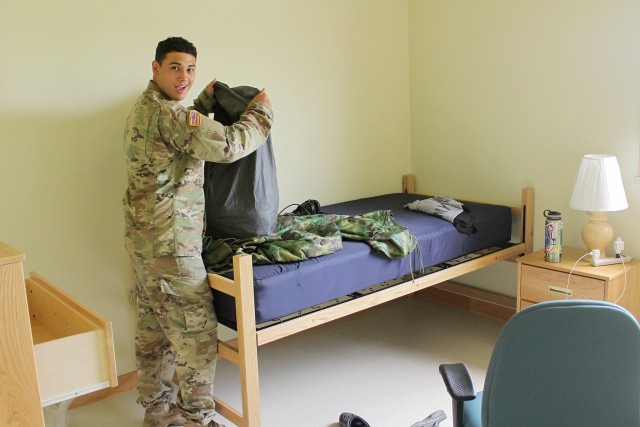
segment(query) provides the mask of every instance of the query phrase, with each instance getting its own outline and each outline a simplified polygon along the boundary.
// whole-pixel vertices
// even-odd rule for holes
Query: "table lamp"
[[[587,211],[589,221],[582,228],[582,239],[591,253],[595,248],[600,251],[599,259],[607,261],[597,264],[592,260],[593,265],[600,265],[617,263],[624,261],[616,248],[616,258],[606,258],[605,249],[613,237],[613,229],[607,222],[607,212],[626,209],[628,205],[617,159],[614,155],[594,154],[587,154],[582,159],[569,205],[574,209]]]

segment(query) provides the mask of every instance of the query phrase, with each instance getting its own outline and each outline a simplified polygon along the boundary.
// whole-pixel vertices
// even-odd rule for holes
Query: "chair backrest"
[[[611,303],[582,300],[566,301],[562,300],[537,304],[519,312],[510,319],[500,333],[493,352],[486,376],[482,399],[482,425],[486,427],[563,426],[640,426],[640,328],[637,321],[628,311]]]

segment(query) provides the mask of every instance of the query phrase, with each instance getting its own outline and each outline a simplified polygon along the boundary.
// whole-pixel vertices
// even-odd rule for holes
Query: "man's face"
[[[180,101],[184,99],[194,82],[196,75],[196,58],[191,54],[179,52],[169,52],[164,59],[161,64],[154,60],[152,64],[153,76],[153,80],[168,97],[176,101]]]

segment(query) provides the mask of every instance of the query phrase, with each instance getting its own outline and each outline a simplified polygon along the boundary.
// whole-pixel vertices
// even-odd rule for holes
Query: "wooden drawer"
[[[46,406],[103,388],[117,386],[117,379],[111,322],[100,316],[57,288],[38,274],[33,273],[25,280],[39,387],[42,406]]]
[[[562,299],[581,299],[604,300],[605,290],[605,281],[575,274],[571,274],[569,286],[567,288],[568,273],[555,271],[523,264],[521,268],[521,282],[520,295],[521,299],[533,302],[538,302]]]
[[[521,300],[520,310],[522,310],[526,308],[535,304],[534,302],[530,302],[525,300]]]

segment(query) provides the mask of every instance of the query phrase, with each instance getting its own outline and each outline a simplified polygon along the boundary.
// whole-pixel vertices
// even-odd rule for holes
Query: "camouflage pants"
[[[207,281],[206,270],[200,257],[169,257],[146,260],[132,257],[137,280],[137,304],[138,317],[136,339],[136,352],[138,379],[139,403],[146,407],[171,402],[175,389],[173,379],[175,374],[179,383],[177,404],[186,415],[195,421],[205,423],[214,416],[213,385],[217,352],[217,321],[213,307],[212,293]]]

